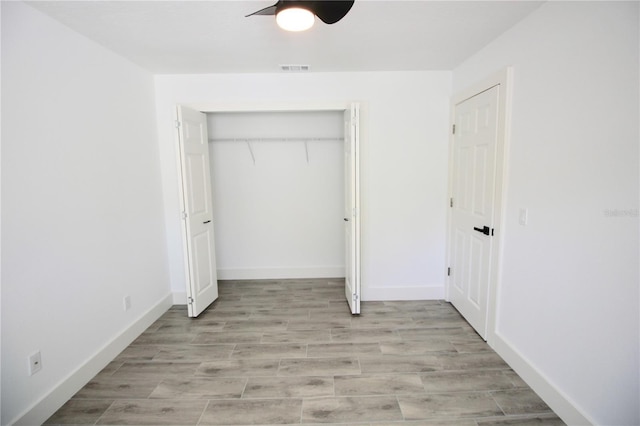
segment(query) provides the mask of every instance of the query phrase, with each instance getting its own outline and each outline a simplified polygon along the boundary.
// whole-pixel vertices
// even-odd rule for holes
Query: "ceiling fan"
[[[322,21],[327,24],[334,24],[343,18],[350,10],[355,0],[279,0],[273,5],[257,11],[245,16],[247,17],[255,15],[275,15],[278,25],[282,28],[289,31],[302,31],[310,28],[313,24],[316,16]]]

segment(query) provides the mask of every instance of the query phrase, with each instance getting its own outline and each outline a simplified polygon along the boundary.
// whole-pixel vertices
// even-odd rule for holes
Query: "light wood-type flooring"
[[[472,426],[503,425],[564,425],[549,408],[470,327],[451,305],[443,301],[363,302],[361,316],[352,316],[344,299],[344,280],[316,279],[312,280],[227,281],[219,282],[220,298],[197,319],[188,319],[185,306],[174,306],[148,329],[46,422],[48,424],[119,425],[237,425],[310,424]]]

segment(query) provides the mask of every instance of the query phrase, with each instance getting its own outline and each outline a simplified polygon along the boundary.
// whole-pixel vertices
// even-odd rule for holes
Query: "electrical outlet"
[[[123,298],[123,307],[125,312],[129,310],[131,307],[131,299],[128,295]]]
[[[42,369],[42,364],[41,355],[40,351],[38,351],[29,356],[28,361],[29,369],[28,371],[30,376],[31,376],[38,372]]]

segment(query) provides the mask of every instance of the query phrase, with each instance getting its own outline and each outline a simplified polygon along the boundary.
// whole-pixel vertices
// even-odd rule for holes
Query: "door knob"
[[[490,235],[491,231],[491,230],[488,226],[484,226],[483,228],[474,227],[473,229],[476,231],[480,232],[486,235]]]
[[[343,218],[344,221],[347,222],[350,220],[347,218]]]

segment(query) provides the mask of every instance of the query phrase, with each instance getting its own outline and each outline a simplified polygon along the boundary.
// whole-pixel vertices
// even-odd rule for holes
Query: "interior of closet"
[[[343,208],[344,204],[343,111],[297,111],[293,112],[219,112],[207,114],[218,279],[254,279],[344,277],[344,241]]]

